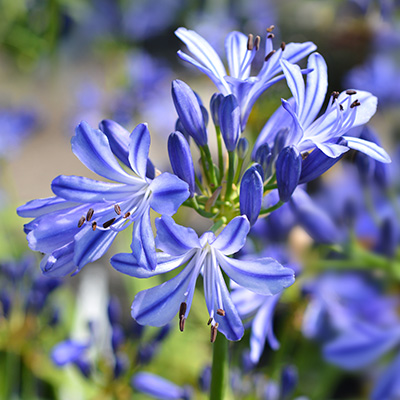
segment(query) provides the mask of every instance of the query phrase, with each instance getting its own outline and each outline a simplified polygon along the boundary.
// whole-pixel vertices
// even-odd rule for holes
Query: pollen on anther
[[[210,317],[207,323],[207,325],[210,325],[212,323],[213,319],[213,318]]]
[[[253,35],[251,34],[248,35],[247,50],[251,51],[252,49],[253,51]]]
[[[284,42],[282,42],[280,48],[281,46],[281,50],[284,51],[286,47],[286,43]]]
[[[211,338],[210,336],[211,343],[214,343],[216,339],[218,331],[218,325],[220,324],[216,323],[214,324],[216,325],[212,325],[211,328]]]
[[[254,43],[254,45],[257,51],[259,50],[260,43],[261,39],[260,36],[256,36]]]
[[[217,309],[217,314],[221,316],[225,316],[225,311],[222,309]]]
[[[116,218],[113,218],[109,220],[104,223],[103,224],[103,228],[107,228],[109,227],[115,222]]]
[[[267,28],[266,31],[268,32],[272,32],[274,30],[275,26],[273,25],[269,25],[271,26]]]
[[[274,54],[276,53],[276,50],[273,50],[267,54],[265,58],[265,61],[268,61],[273,55]]]
[[[78,224],[78,228],[81,228],[83,225],[85,221],[85,217],[83,215],[79,220]]]
[[[93,208],[89,208],[89,209],[86,216],[86,219],[89,223],[92,218],[94,214],[94,210]]]
[[[184,330],[186,318],[182,317],[181,317],[179,321],[179,328],[182,333]]]
[[[120,204],[115,204],[114,207],[114,209],[117,215],[121,215],[121,209],[119,205]]]
[[[124,215],[124,218],[128,218],[131,214],[132,213],[128,212]]]
[[[92,230],[95,231],[97,227],[97,224],[95,220],[93,223],[92,221]]]
[[[272,39],[276,36],[272,33],[269,33],[267,36],[268,39]]]
[[[353,95],[357,93],[355,90],[346,90],[346,94],[349,95]]]
[[[354,101],[350,106],[350,108],[353,108],[361,105],[361,104],[358,99]]]

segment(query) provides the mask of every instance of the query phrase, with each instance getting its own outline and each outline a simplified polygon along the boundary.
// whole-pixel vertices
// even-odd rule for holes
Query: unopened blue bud
[[[121,307],[119,301],[116,297],[111,297],[108,304],[107,311],[109,320],[111,325],[114,325],[120,323],[121,319]]]
[[[219,118],[219,111],[222,100],[225,97],[220,93],[214,93],[210,101],[210,109],[212,118],[215,126],[219,126],[220,125]]]
[[[289,128],[283,128],[278,131],[278,132],[275,137],[275,138],[272,150],[272,154],[274,159],[276,158],[281,151],[285,146],[289,132]]]
[[[190,145],[190,141],[191,137],[187,131],[185,129],[180,119],[178,118],[175,125],[175,131],[177,131],[181,132],[184,136],[185,138],[188,142]]]
[[[237,147],[237,152],[239,159],[244,159],[246,156],[248,152],[249,148],[249,143],[247,139],[243,137],[239,139]]]
[[[112,335],[111,342],[114,353],[115,353],[125,340],[125,337],[124,332],[122,328],[119,324],[114,324],[112,327]]]
[[[198,100],[192,89],[185,83],[179,80],[174,80],[172,83],[172,95],[175,107],[181,122],[185,130],[194,140],[198,146],[203,146],[207,144],[207,133],[203,114]]]
[[[269,146],[266,142],[265,144],[261,145],[257,150],[254,157],[254,161],[261,165],[263,171],[264,179],[263,177],[264,180],[272,174],[272,154]]]
[[[241,181],[240,190],[240,211],[242,215],[246,215],[251,225],[252,225],[256,222],[260,212],[262,203],[263,195],[263,179],[261,175],[259,170],[260,166],[252,166],[245,172]]]
[[[200,107],[203,117],[205,127],[207,127],[209,121],[209,117],[207,109],[202,105],[200,105]]]
[[[294,366],[288,365],[290,366],[287,366],[282,369],[281,378],[281,397],[282,399],[286,399],[290,397],[297,385],[298,381],[298,372],[296,367]]]
[[[386,218],[383,222],[380,228],[380,236],[376,247],[376,251],[384,255],[389,258],[393,258],[396,254],[397,246],[398,230],[394,221],[395,219]]]
[[[179,132],[171,133],[168,139],[168,150],[171,166],[174,173],[176,175],[181,179],[186,182],[189,186],[190,197],[193,197],[195,190],[195,178],[194,167],[192,159],[189,145],[187,141],[183,135]]]
[[[221,104],[219,110],[219,120],[221,132],[226,148],[230,152],[235,150],[240,134],[240,108],[236,98],[234,95],[228,95],[221,100]]]
[[[292,195],[298,184],[301,172],[302,160],[301,154],[298,149],[294,146],[288,146],[283,149],[280,153],[277,159],[276,164],[276,175],[279,195],[281,201],[286,202],[290,199]]]

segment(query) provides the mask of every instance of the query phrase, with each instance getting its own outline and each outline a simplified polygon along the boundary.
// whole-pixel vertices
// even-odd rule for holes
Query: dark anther
[[[337,99],[339,96],[339,92],[335,91],[333,91],[332,94],[331,94],[334,99]]]
[[[353,95],[357,93],[355,90],[346,90],[346,94],[349,95]]]
[[[211,343],[214,343],[216,339],[218,330],[218,323],[215,323],[217,324],[211,326],[211,335],[210,340],[211,338]]]
[[[272,32],[275,27],[274,25],[270,25],[270,27],[265,30],[268,32]]]
[[[214,319],[210,317],[207,323],[207,325],[210,325],[213,320]]]
[[[120,204],[115,204],[114,209],[117,215],[121,215],[121,209],[119,205]]]
[[[185,319],[185,315],[187,307],[187,306],[186,302],[182,302],[180,306],[179,315],[179,328],[181,332],[183,332],[186,318]]]
[[[86,219],[89,223],[92,218],[94,214],[94,210],[91,208],[90,208],[87,213],[86,218]]]
[[[260,36],[256,36],[254,43],[254,45],[257,51],[259,50],[260,43],[261,39]]]
[[[345,110],[344,109],[341,103],[339,106],[341,111]]]
[[[361,103],[357,100],[355,100],[350,106],[350,108],[353,108],[361,105]]]
[[[267,61],[271,58],[274,53],[275,55],[276,50],[273,50],[267,54],[265,58],[265,61]]]
[[[182,317],[181,319],[180,317],[179,324],[179,328],[182,333],[184,331],[184,329],[186,318]]]
[[[305,152],[301,154],[303,160],[304,160],[309,156],[309,152]]]
[[[109,227],[115,222],[116,218],[113,218],[107,221],[103,224],[103,228],[107,228]]]
[[[79,220],[78,224],[78,228],[81,228],[83,225],[85,221],[85,217],[83,215]]]
[[[95,231],[97,227],[97,224],[95,220],[92,224],[92,230]]]
[[[284,42],[282,42],[280,48],[281,46],[282,51],[284,51],[286,47],[286,43]]]
[[[248,35],[247,50],[251,51],[252,49],[253,51],[253,35],[251,34]]]
[[[131,214],[132,213],[128,212],[124,215],[124,218],[128,218]]]
[[[267,36],[268,39],[272,39],[276,36],[272,33],[269,33]]]
[[[221,316],[225,316],[225,311],[222,309],[217,309],[217,314]]]

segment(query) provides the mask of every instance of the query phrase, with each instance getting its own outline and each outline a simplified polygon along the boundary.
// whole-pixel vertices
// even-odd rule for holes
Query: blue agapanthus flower
[[[251,76],[251,65],[260,46],[260,37],[253,38],[253,34],[248,36],[236,31],[231,32],[226,38],[225,45],[230,74],[229,76],[219,56],[214,49],[204,38],[194,31],[181,27],[175,33],[186,45],[194,58],[181,51],[178,51],[179,58],[193,65],[210,78],[223,95],[235,94],[240,107],[242,130],[244,129],[253,105],[260,95],[275,83],[285,77],[279,74],[283,71],[279,60],[284,59],[294,63],[299,61],[315,50],[316,46],[312,42],[283,44],[279,49],[274,51],[272,27],[268,29],[265,45],[265,61],[257,76]]]
[[[282,99],[282,105],[269,120],[261,132],[254,147],[253,156],[261,145],[268,143],[272,148],[278,132],[288,128],[285,142],[286,146],[295,145],[302,154],[317,148],[328,157],[335,158],[340,156],[351,148],[360,151],[381,162],[390,162],[390,158],[386,152],[375,143],[359,138],[345,135],[351,128],[366,124],[374,114],[377,106],[377,98],[368,92],[351,89],[341,93],[334,92],[325,112],[319,116],[321,108],[324,103],[328,85],[326,64],[321,54],[315,53],[309,57],[308,68],[313,70],[307,76],[307,86],[306,86],[299,66],[291,63],[286,60],[281,60],[281,65],[293,97],[288,101]]]
[[[137,262],[149,269],[155,269],[156,259],[154,240],[150,218],[150,208],[161,214],[172,215],[189,195],[188,185],[176,176],[166,172],[154,178],[154,169],[149,168],[148,154],[150,143],[150,134],[146,124],[139,124],[131,134],[115,122],[106,120],[99,125],[103,131],[94,129],[84,122],[78,125],[75,136],[71,140],[73,152],[90,170],[117,183],[99,181],[83,177],[62,175],[53,180],[52,189],[56,197],[34,200],[18,208],[17,213],[23,217],[34,217],[33,221],[24,226],[30,248],[45,254],[41,264],[44,274],[51,276],[63,276],[73,272],[77,272],[85,265],[100,258],[107,250],[119,232],[134,223],[133,231],[132,250]],[[126,172],[118,162],[118,158],[133,174]]]
[[[177,225],[171,217],[163,216],[156,220],[157,233],[156,242],[158,248],[164,252],[157,254],[158,261],[156,269],[152,271],[139,265],[133,254],[118,254],[111,259],[112,265],[120,272],[140,278],[144,278],[165,273],[185,265],[179,274],[163,284],[138,293],[132,303],[132,315],[138,323],[153,326],[161,326],[166,324],[179,312],[179,324],[182,331],[189,313],[198,276],[203,275],[205,297],[209,315],[209,323],[211,327],[211,340],[214,341],[218,329],[230,340],[239,340],[244,332],[243,324],[230,297],[221,269],[236,283],[256,293],[273,295],[294,283],[294,273],[290,268],[285,268],[275,260],[267,257],[248,260],[239,260],[227,257],[237,252],[243,247],[250,228],[249,220],[244,216],[234,218],[217,236],[212,232],[206,232],[199,238],[193,229]]]

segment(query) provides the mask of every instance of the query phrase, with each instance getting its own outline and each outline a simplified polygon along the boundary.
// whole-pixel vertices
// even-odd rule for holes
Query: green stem
[[[261,209],[260,213],[258,214],[261,216],[268,214],[272,212],[281,207],[285,203],[281,201],[278,202],[278,203],[273,206],[266,209]]]
[[[196,174],[195,175],[195,180],[196,184],[200,190],[205,196],[206,192],[202,184]]]
[[[235,167],[234,169],[235,159],[235,153],[233,150],[232,152],[228,152],[229,160],[229,166],[228,170],[227,183],[225,196],[225,200],[229,201],[231,196],[234,177],[234,173]]]
[[[277,188],[279,186],[276,184],[265,184],[264,187],[264,193],[269,190],[272,190]]]
[[[234,183],[237,185],[239,180],[242,168],[244,161],[244,159],[239,157],[238,164],[234,179]]]
[[[217,145],[218,147],[218,158],[219,178],[219,184],[221,184],[223,178],[224,172],[223,154],[222,145],[222,137],[221,132],[219,126],[216,126]]]
[[[227,358],[228,348],[228,342],[224,335],[218,334],[215,342],[213,346],[213,358],[211,375],[210,400],[224,400],[225,391],[228,381],[228,362]]]
[[[211,154],[208,146],[207,144],[202,147],[205,157],[205,167],[207,170],[208,175],[209,173],[209,180],[210,184],[214,189],[218,186],[213,162]],[[204,164],[203,167],[204,169]]]

